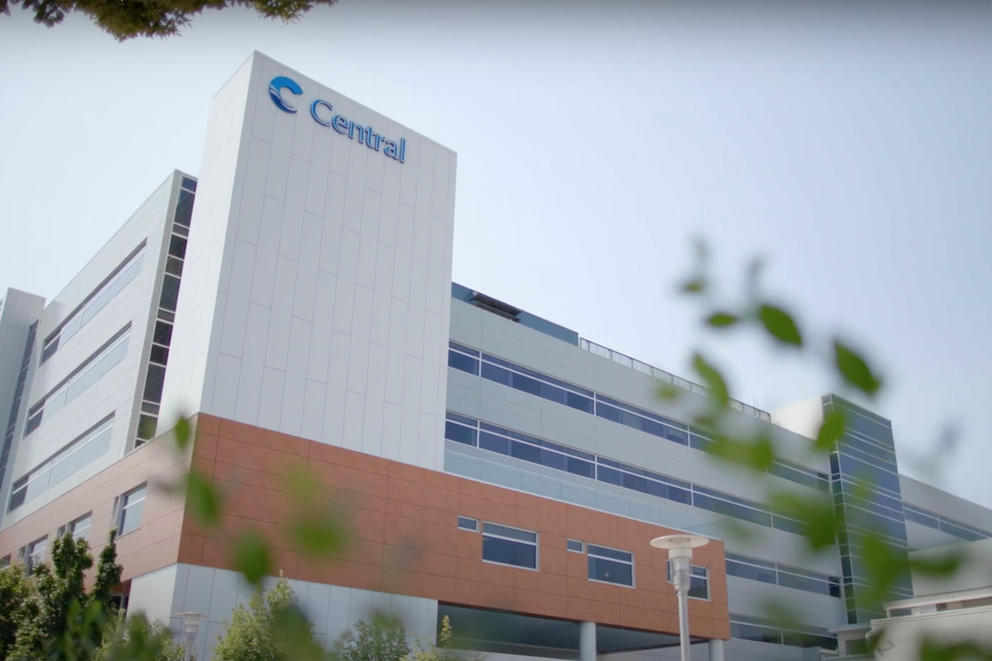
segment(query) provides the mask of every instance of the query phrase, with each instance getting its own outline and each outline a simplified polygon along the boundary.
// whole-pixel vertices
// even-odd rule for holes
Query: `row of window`
[[[800,522],[774,513],[763,505],[714,490],[563,446],[449,412],[447,416],[445,435],[447,439],[585,477],[747,521],[797,534],[804,534]]]
[[[131,325],[129,321],[125,326],[112,337],[107,342],[29,409],[25,432],[25,437],[39,427],[45,415],[52,416],[78,397],[115,366],[122,361],[126,354]]]
[[[733,576],[836,597],[841,597],[840,578],[800,569],[729,553],[726,553],[726,569],[728,576]]]
[[[172,226],[165,272],[162,277],[162,287],[142,394],[141,408],[134,446],[139,446],[154,436],[160,407],[182,274],[196,186],[196,182],[184,176],[181,183]]]
[[[449,342],[449,367],[472,374],[635,429],[677,443],[705,451],[712,441],[698,430],[690,426],[605,396],[454,342]],[[824,491],[829,491],[828,475],[777,459],[770,469],[771,473],[797,483]]]
[[[482,561],[534,570],[538,569],[538,532],[482,521]],[[634,558],[632,552],[568,538],[565,548],[571,552],[587,555],[587,580],[634,587]],[[708,599],[708,570],[704,567],[693,566],[691,570],[691,585],[688,596],[699,599]],[[471,532],[480,532],[479,520],[464,516],[457,516],[457,525],[459,529]]]
[[[116,267],[106,279],[91,292],[75,310],[46,338],[42,348],[40,363],[44,363],[49,358],[74,335],[133,280],[141,270],[144,254],[145,241],[143,241],[122,263]]]
[[[730,634],[733,638],[800,647],[806,648],[817,647],[833,650],[837,650],[837,638],[825,630],[810,629],[805,631],[788,629],[784,629],[767,622],[758,619],[736,614],[730,614]]]
[[[52,456],[31,470],[25,475],[13,482],[7,510],[12,511],[24,503],[33,499],[57,485],[65,479],[109,450],[114,414],[112,413],[65,446]]]
[[[968,541],[974,541],[992,537],[992,533],[980,529],[907,504],[904,506],[905,518],[930,528],[942,531]]]
[[[123,494],[116,499],[114,521],[120,537],[140,527],[147,486],[143,484]],[[18,550],[18,556],[28,572],[35,566],[44,562],[49,540],[47,535],[31,542]],[[69,533],[73,538],[88,541],[92,522],[92,512],[88,512],[59,527],[57,533],[58,539]],[[10,561],[9,555],[0,562],[0,567],[8,566]]]

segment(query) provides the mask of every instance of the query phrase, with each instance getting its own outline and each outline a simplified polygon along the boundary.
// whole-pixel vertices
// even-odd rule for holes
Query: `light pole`
[[[687,599],[691,580],[691,567],[692,549],[703,546],[709,542],[707,538],[700,536],[688,534],[678,534],[659,537],[651,540],[650,546],[668,550],[671,569],[672,581],[676,589],[678,602],[681,661],[690,661],[688,605]]]
[[[184,648],[183,661],[190,661],[194,642],[201,620],[207,615],[194,611],[176,612],[176,616],[182,618],[182,622],[184,641]]]

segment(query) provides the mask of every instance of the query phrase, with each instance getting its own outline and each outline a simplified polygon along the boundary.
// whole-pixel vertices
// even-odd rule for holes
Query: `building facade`
[[[831,630],[878,615],[858,595],[866,577],[857,546],[843,537],[831,552],[810,556],[797,523],[764,505],[765,487],[754,475],[713,461],[705,451],[709,438],[690,424],[700,387],[582,338],[576,332],[450,281],[456,164],[455,153],[256,52],[214,97],[200,177],[173,173],[53,301],[10,289],[0,307],[0,415],[7,415],[0,471],[3,500],[0,553],[6,562],[40,563],[55,535],[68,531],[98,544],[116,526],[128,606],[179,626],[175,613],[192,610],[208,615],[196,638],[197,658],[205,658],[235,606],[251,596],[231,558],[234,539],[248,528],[265,536],[322,638],[328,643],[376,607],[398,613],[413,633],[432,639],[444,614],[490,657],[677,658],[677,614],[664,553],[647,545],[652,537],[686,530],[712,539],[694,555],[689,627],[699,658],[806,659],[837,646]],[[891,422],[832,395],[772,415],[735,402],[735,425],[771,434],[784,454],[766,479],[800,495],[832,494],[850,529],[881,528],[898,548],[909,550],[992,536],[992,512],[898,474]],[[294,516],[292,491],[281,476],[302,467],[326,491],[320,507],[350,523],[350,544],[333,559],[307,554],[285,533]],[[221,486],[227,498],[220,528],[203,527],[176,493],[161,487],[180,478],[191,463]],[[818,419],[839,406],[853,421],[833,457],[810,453],[810,439]],[[168,430],[181,415],[193,418],[197,436],[189,453],[177,452]],[[784,604],[802,624],[784,629],[764,617],[768,601]],[[655,395],[659,378],[686,391],[685,398],[661,402]],[[869,505],[851,491],[863,475],[873,476]],[[898,596],[911,598],[914,586],[907,581]]]

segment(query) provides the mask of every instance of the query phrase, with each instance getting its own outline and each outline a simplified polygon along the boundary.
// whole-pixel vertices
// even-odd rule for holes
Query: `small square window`
[[[118,534],[122,536],[140,527],[147,485],[142,485],[128,492],[120,497],[117,520],[118,528]]]
[[[580,553],[584,553],[584,547],[583,542],[578,540],[568,539],[566,543],[567,550],[573,552]]]
[[[457,527],[460,529],[472,532],[478,532],[478,521],[473,518],[462,516],[457,516]]]
[[[483,523],[483,536],[482,559],[489,562],[531,569],[537,569],[537,533],[492,523]]]

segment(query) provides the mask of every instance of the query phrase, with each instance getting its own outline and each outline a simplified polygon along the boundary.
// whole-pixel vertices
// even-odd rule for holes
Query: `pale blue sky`
[[[992,176],[992,6],[945,3],[932,11],[904,3],[792,3],[711,5],[694,9],[639,3],[435,3],[407,9],[399,2],[345,0],[291,25],[266,23],[241,10],[205,14],[178,38],[117,43],[77,17],[52,30],[35,25],[18,9],[0,19],[0,52],[7,80],[0,111],[1,283],[52,297],[174,167],[197,174],[210,98],[252,50],[259,50],[459,152],[454,259],[455,280],[572,328],[591,339],[686,376],[690,349],[703,342],[689,305],[672,291],[691,262],[690,236],[708,237],[727,281],[735,284],[748,256],[766,256],[768,289],[803,312],[800,318],[825,332],[840,328],[878,358],[890,386],[874,408],[894,421],[901,470],[992,507],[987,471],[992,459],[986,414],[992,404],[991,263]],[[768,352],[751,337],[716,344],[738,398],[769,410],[834,388],[823,373]],[[956,449],[935,475],[927,454],[948,424],[960,432]]]

